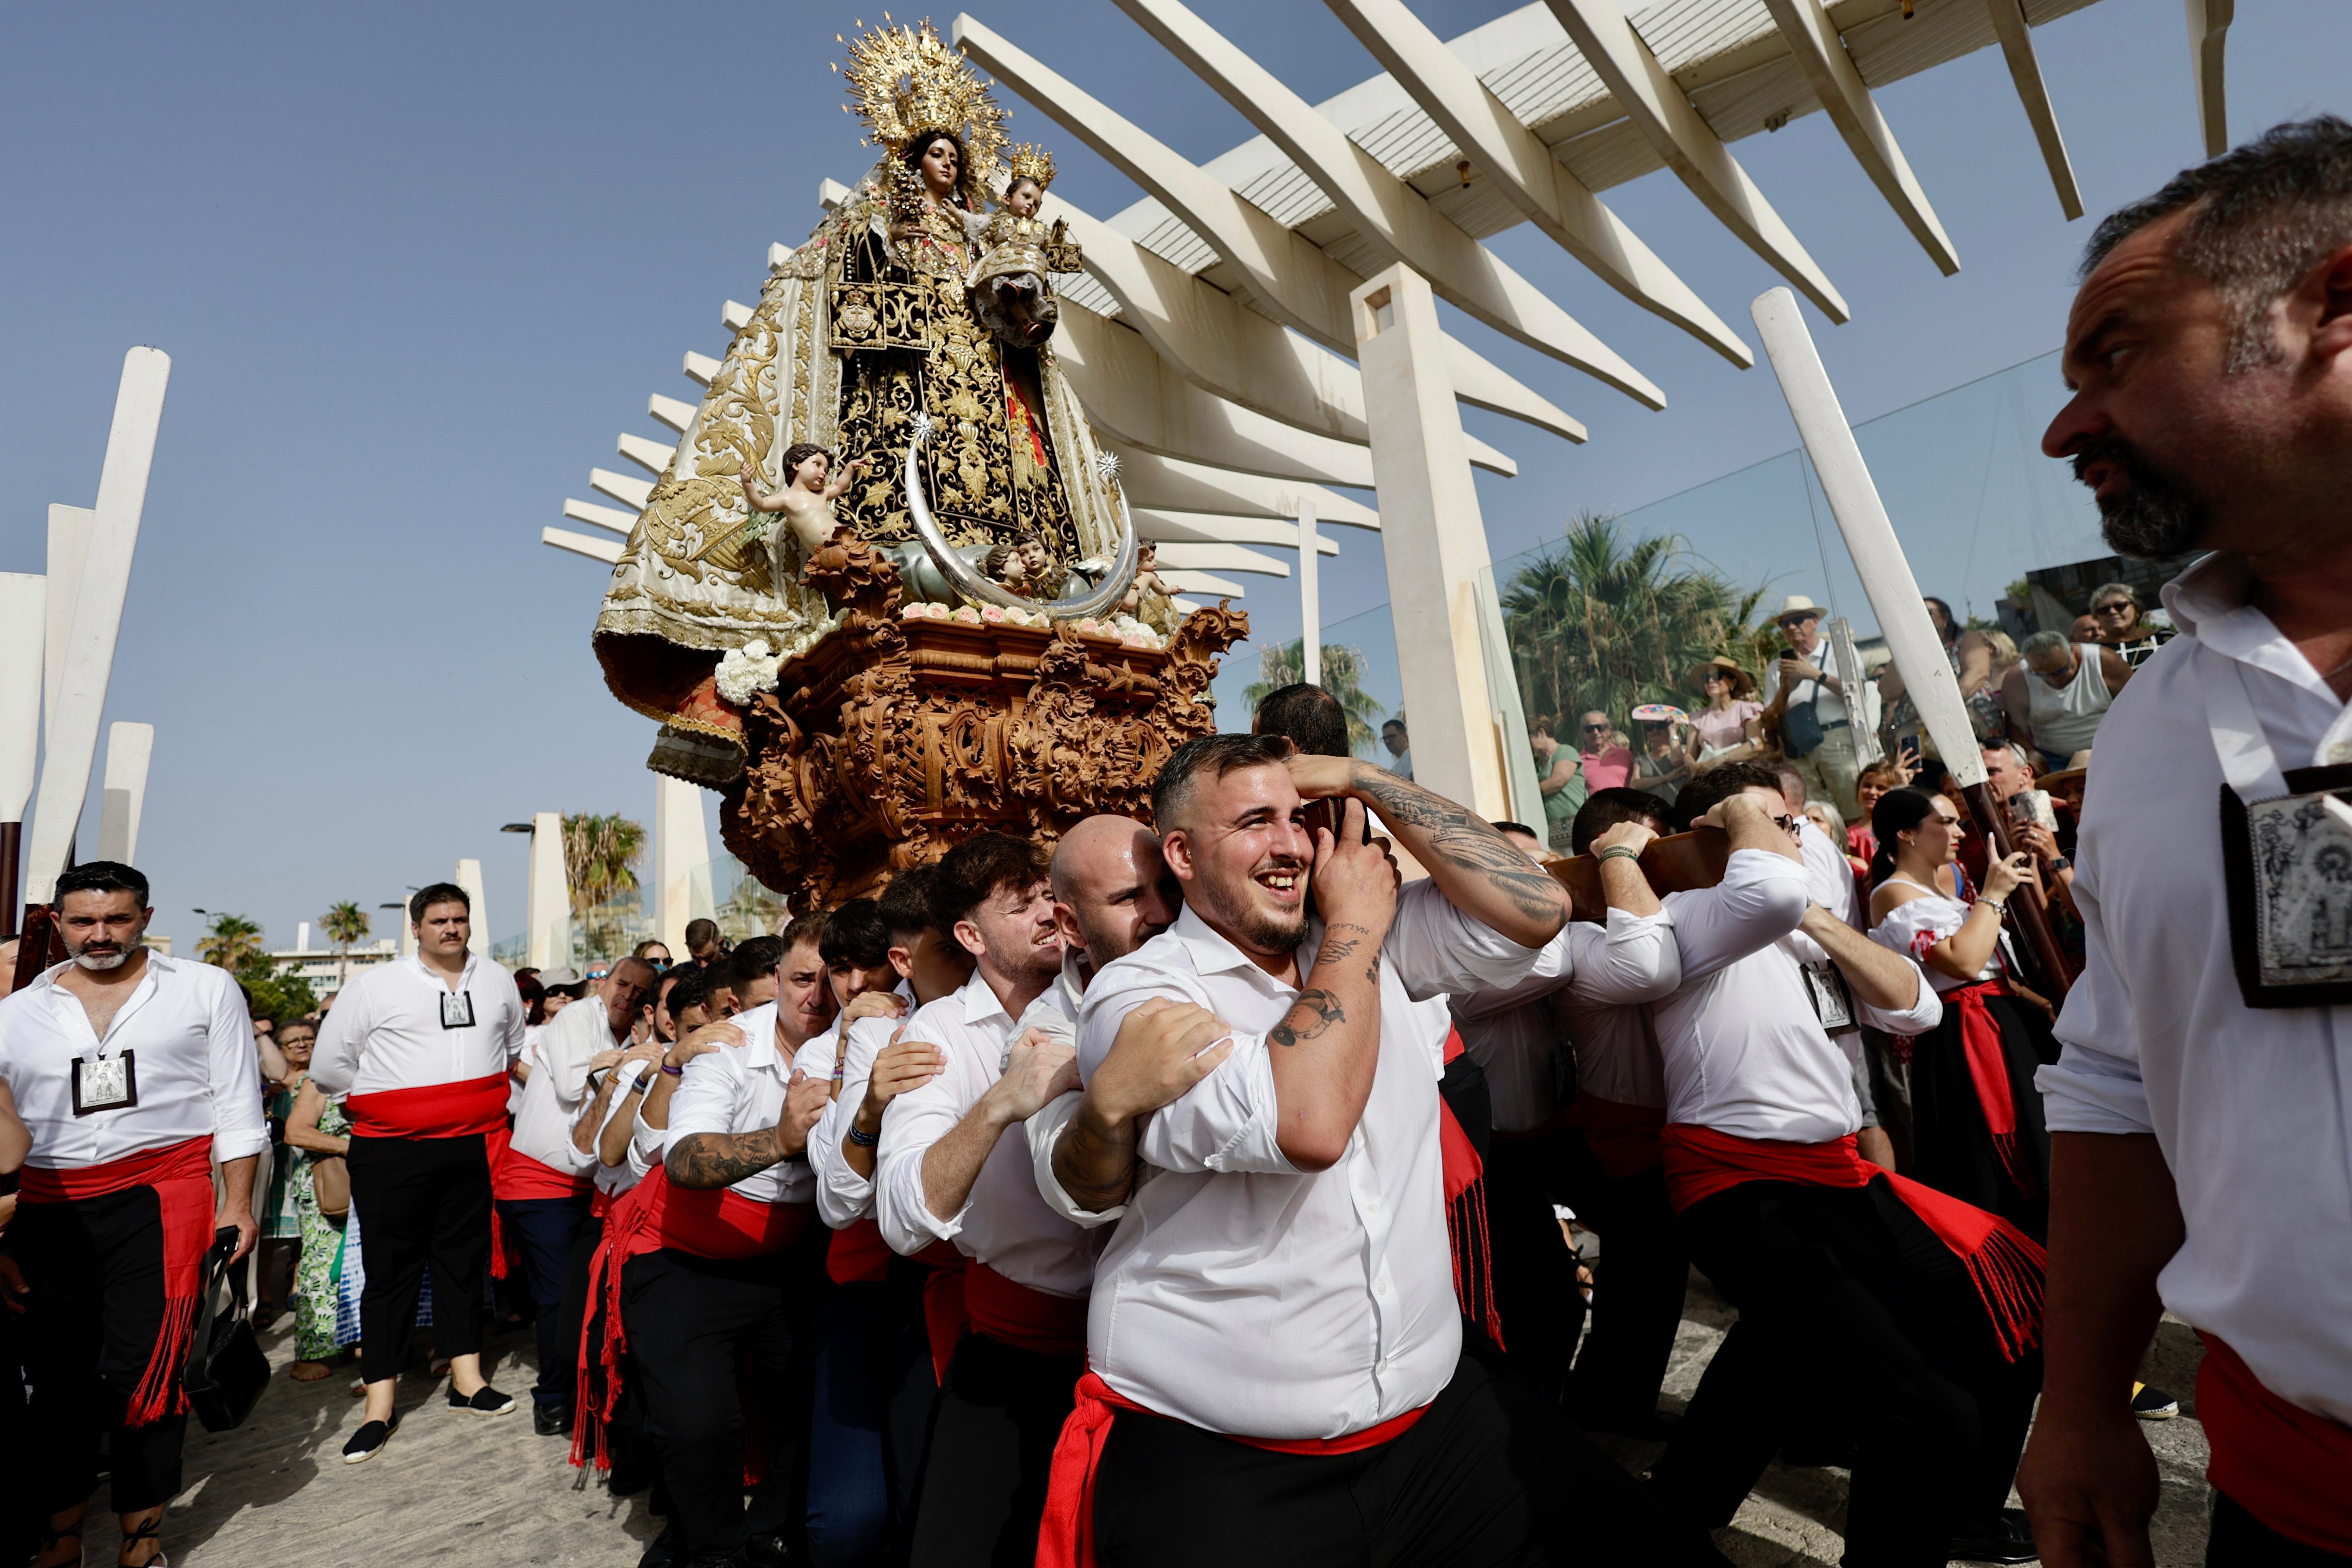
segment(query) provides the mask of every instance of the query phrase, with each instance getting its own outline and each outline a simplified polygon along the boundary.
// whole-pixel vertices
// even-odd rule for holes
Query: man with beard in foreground
[[[2064,1055],[2039,1074],[2053,1136],[2045,1392],[2019,1484],[2045,1565],[2148,1563],[2158,1472],[2127,1403],[2135,1369],[2166,1306],[2205,1338],[2198,1393],[2217,1491],[2208,1564],[2352,1563],[2352,1026],[2339,951],[2310,913],[2254,925],[2256,902],[2318,896],[2352,846],[2335,797],[2352,752],[2352,123],[2330,117],[2280,127],[2110,216],[2095,234],[2068,327],[2063,368],[2074,395],[2043,440],[2095,491],[2110,544],[2131,556],[2214,551],[2163,590],[2179,637],[2149,658],[2104,721],[2083,819],[2074,897],[2086,927],[2087,965],[2055,1027]],[[2264,799],[2305,797],[2271,813],[2259,851],[2248,825]]]

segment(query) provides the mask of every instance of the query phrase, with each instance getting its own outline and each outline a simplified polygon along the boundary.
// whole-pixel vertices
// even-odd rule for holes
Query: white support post
[[[1766,352],[1895,662],[1937,749],[1963,789],[1986,782],[1985,768],[1955,675],[1926,608],[1916,580],[1791,290],[1778,287],[1758,297],[1750,308]]]
[[[1302,612],[1302,679],[1309,684],[1321,685],[1319,583],[1319,545],[1315,502],[1311,497],[1301,496],[1297,509],[1298,551],[1298,574]]]
[[[563,855],[561,814],[539,811],[531,818],[527,911],[528,928],[526,963],[533,968],[547,969],[569,964],[571,958],[571,927],[568,889]]]
[[[154,738],[152,724],[116,721],[109,728],[103,786],[99,858],[135,866],[136,847]]]
[[[710,856],[701,789],[694,784],[656,773],[655,813],[656,936],[677,956],[686,952],[685,930],[692,920],[715,917]]]
[[[1405,706],[1412,728],[1415,782],[1491,819],[1508,816],[1507,774],[1497,742],[1476,598],[1476,580],[1492,563],[1445,360],[1432,290],[1418,274],[1400,264],[1369,279],[1349,297],[1365,391],[1376,487],[1381,496],[1384,552]]]
[[[133,347],[126,355],[100,483],[93,523],[63,661],[34,820],[26,892],[33,901],[49,903],[69,851],[86,797],[170,369],[169,356],[152,347]]]
[[[467,894],[469,900],[469,935],[467,948],[468,953],[488,956],[491,947],[481,864],[478,858],[467,858],[457,860],[453,881]]]
[[[58,705],[58,689],[95,513],[89,509],[53,503],[48,507],[47,562],[47,592],[44,616],[45,636],[42,670],[43,736],[46,743]]]
[[[36,781],[43,690],[45,606],[48,583],[41,574],[0,574],[0,822],[20,823]],[[0,916],[13,929],[13,919]]]

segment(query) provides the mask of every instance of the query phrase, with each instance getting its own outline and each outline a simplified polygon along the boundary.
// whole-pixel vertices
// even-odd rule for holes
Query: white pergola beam
[[[689,351],[684,355],[683,372],[688,378],[707,387],[716,377],[722,366],[722,361],[706,354]]]
[[[729,331],[739,331],[749,325],[752,313],[752,307],[729,299],[722,306],[722,323]]]
[[[1275,479],[1112,446],[1122,463],[1119,484],[1130,506],[1286,520],[1294,517],[1301,502],[1311,501],[1320,521],[1377,531],[1380,519],[1372,509],[1320,486]]]
[[[1139,535],[1163,542],[1262,544],[1297,549],[1301,534],[1297,521],[1148,508],[1130,508]],[[1319,535],[1317,541],[1320,553],[1336,556],[1339,552],[1336,542]]]
[[[1333,11],[1475,166],[1538,228],[1601,279],[1631,300],[1686,331],[1741,368],[1752,367],[1753,357],[1744,342],[1591,191],[1569,170],[1401,0],[1326,0]]]
[[[1985,0],[2007,67],[2055,188],[2064,216],[2069,221],[2083,216],[2084,208],[2031,37],[2031,30],[2019,0]]]
[[[621,542],[572,532],[544,526],[541,532],[542,543],[602,562],[608,565],[617,564],[625,550]]]
[[[1170,569],[1160,574],[1171,589],[1205,595],[1238,598],[1246,596],[1244,584],[1202,571]],[[1179,605],[1189,610],[1200,606],[1179,600]]]
[[[1617,0],[1548,0],[1550,8],[1640,134],[1715,216],[1834,321],[1844,322],[1851,313],[1841,295],[1633,26]]]
[[[1160,559],[1171,568],[1186,570],[1231,571],[1289,578],[1292,569],[1287,563],[1238,544],[1222,542],[1163,542],[1160,546]]]
[[[0,822],[20,823],[35,785],[42,701],[46,603],[48,585],[43,574],[0,573]],[[17,921],[15,909],[0,909],[0,931],[13,929]],[[13,885],[14,879],[0,870],[0,881]]]
[[[688,426],[697,412],[696,405],[681,400],[656,394],[650,396],[648,404],[648,415],[658,422],[682,434]]]
[[[625,536],[633,531],[639,514],[568,498],[563,504],[562,514],[568,520],[585,523]]]
[[[651,481],[640,479],[599,468],[591,469],[591,487],[641,513],[649,500],[653,486]]]
[[[1473,238],[1277,78],[1177,0],[1118,0],[1122,9],[1269,137],[1328,195],[1360,235],[1391,261],[1412,266],[1450,303],[1526,346],[1584,372],[1655,410],[1666,403],[1661,389],[1522,276]]]
[[[1822,0],[1765,0],[1796,65],[1861,167],[1944,275],[1956,274],[1959,266],[1956,251],[1862,79]]]
[[[619,455],[645,468],[657,477],[666,471],[676,452],[676,442],[667,444],[649,438],[625,432],[618,437],[615,448]]]
[[[46,565],[47,584],[45,608],[44,652],[42,663],[43,736],[54,725],[73,616],[95,515],[93,510],[52,502],[48,509]]]
[[[133,865],[153,744],[154,728],[149,723],[118,721],[109,725],[102,787],[99,858]]]
[[[1269,317],[1343,356],[1353,357],[1356,341],[1347,312],[1348,295],[1361,280],[1323,251],[1115,111],[966,14],[957,17],[952,33],[958,47],[1160,201],[1241,274],[1251,301]],[[1457,396],[1475,406],[1513,414],[1525,390],[1515,379],[1457,339],[1444,342],[1447,368]],[[1569,437],[1584,438],[1580,426]]]
[[[2185,0],[2202,142],[2209,157],[2218,156],[2229,149],[2224,79],[2226,35],[2234,18],[2235,0]]]

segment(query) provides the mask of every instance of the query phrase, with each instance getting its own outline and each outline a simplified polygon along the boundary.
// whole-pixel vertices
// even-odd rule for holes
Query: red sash
[[[1094,1525],[1095,1481],[1104,1447],[1117,1412],[1125,1411],[1171,1420],[1117,1393],[1090,1368],[1075,1385],[1075,1404],[1055,1445],[1039,1535],[1036,1568],[1096,1568],[1096,1534]],[[1340,1456],[1380,1447],[1405,1434],[1426,1412],[1423,1406],[1352,1434],[1328,1439],[1263,1439],[1219,1434],[1230,1441],[1263,1450],[1296,1456]]]
[[[806,1231],[814,1207],[812,1204],[769,1204],[747,1198],[729,1188],[696,1189],[675,1187],[658,1164],[634,1188],[614,1202],[606,1218],[604,1237],[592,1257],[588,1300],[602,1306],[604,1323],[601,1336],[583,1335],[580,1352],[572,1464],[609,1468],[610,1458],[604,1437],[620,1394],[619,1363],[627,1346],[621,1304],[624,1265],[632,1258],[666,1248],[716,1260],[741,1260],[784,1251]]]
[[[2009,994],[2004,984],[1998,979],[1977,982],[1943,994],[1948,1009],[1957,1005],[1965,1062],[1999,1159],[2014,1185],[2029,1194],[2038,1190],[2039,1181],[2028,1172],[2021,1159],[2017,1138],[2018,1117],[1999,1023],[1988,1005],[1989,998]]]
[[[1661,1163],[1660,1131],[1664,1123],[1664,1108],[1614,1101],[1580,1088],[1570,1110],[1570,1124],[1583,1128],[1586,1143],[1605,1175],[1612,1180],[1624,1180]]]
[[[1441,1092],[1439,1134],[1447,1222],[1457,1302],[1464,1316],[1482,1324],[1488,1338],[1499,1349],[1505,1344],[1493,1284],[1482,1157]],[[1457,1027],[1451,1026],[1442,1058],[1449,1065],[1467,1049]]]
[[[827,1250],[827,1274],[836,1284],[881,1283],[887,1279],[893,1252],[880,1234],[877,1221],[868,1216],[833,1232]]]
[[[2200,1331],[2206,1350],[2197,1382],[2198,1411],[2210,1446],[2208,1480],[2275,1533],[2325,1552],[2352,1556],[2352,1428],[2287,1402],[2262,1384],[2236,1353],[2220,1338]]]
[[[506,1126],[506,1110],[510,1084],[507,1073],[499,1072],[470,1080],[347,1095],[344,1105],[355,1136],[421,1140],[451,1138],[502,1131]]]
[[[1744,1139],[1696,1124],[1668,1123],[1662,1129],[1664,1174],[1670,1200],[1677,1215],[1702,1200],[1748,1182],[1762,1181],[1853,1190],[1882,1179],[1963,1264],[1984,1305],[2003,1357],[2013,1362],[2040,1339],[2046,1250],[2009,1223],[1956,1198],[1861,1160],[1853,1135],[1819,1144]]]
[[[924,1281],[922,1302],[927,1341],[934,1367],[935,1382],[942,1386],[956,1347],[970,1322],[966,1301],[966,1260],[948,1241],[931,1243],[917,1258],[933,1270]]]
[[[215,1212],[209,1156],[212,1140],[208,1133],[173,1145],[143,1151],[94,1166],[53,1168],[26,1164],[20,1173],[19,1201],[28,1205],[70,1203],[104,1196],[143,1185],[154,1187],[158,1196],[164,1270],[164,1311],[161,1329],[142,1379],[128,1404],[122,1423],[128,1426],[146,1426],[190,1409],[181,1379],[202,1289],[204,1259],[213,1241]]]
[[[493,1196],[497,1200],[516,1201],[575,1198],[588,1193],[593,1185],[593,1174],[585,1172],[577,1174],[558,1169],[521,1152],[509,1144],[493,1166]]]
[[[964,1301],[971,1329],[1000,1342],[1035,1353],[1050,1355],[1084,1354],[1087,1347],[1087,1334],[1088,1299],[1059,1297],[1014,1282],[984,1264],[971,1260],[964,1271]]]

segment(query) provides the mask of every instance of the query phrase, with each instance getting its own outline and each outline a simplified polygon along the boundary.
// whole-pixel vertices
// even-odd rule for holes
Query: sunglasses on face
[[[1806,624],[1817,618],[1811,616],[1783,616],[1776,624],[1782,629],[1791,629]]]
[[[2133,607],[2127,603],[2119,602],[2094,606],[2091,613],[2096,616],[2119,616],[2129,614]]]
[[[1600,724],[1586,724],[1582,727],[1585,732],[1606,732],[1610,727],[1606,722]]]

